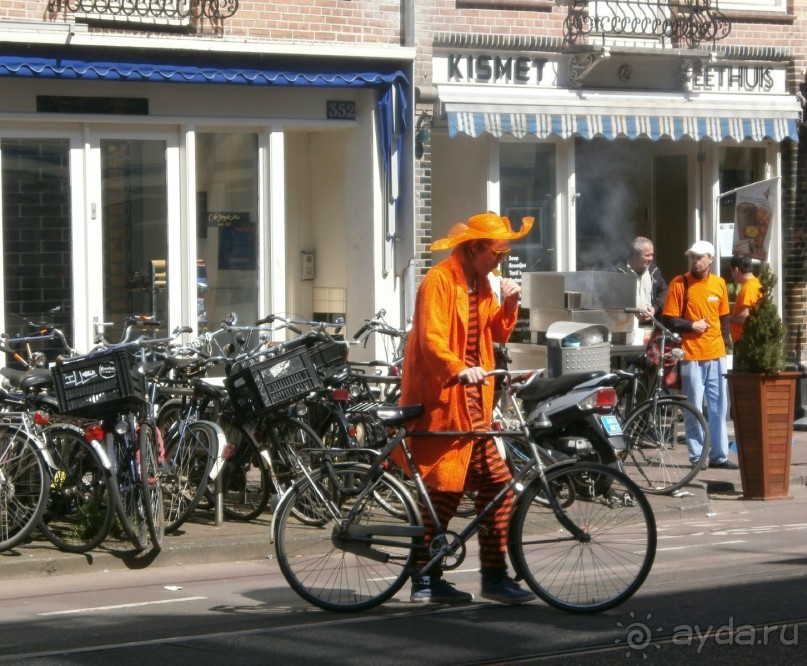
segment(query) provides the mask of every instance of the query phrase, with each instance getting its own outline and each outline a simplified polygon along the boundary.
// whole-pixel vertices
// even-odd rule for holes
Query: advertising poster
[[[217,212],[208,212],[208,224],[218,228],[219,244],[218,269],[223,270],[255,270],[257,265],[257,252],[255,223],[250,221],[250,216],[248,212]]]
[[[779,194],[779,188],[778,177],[742,187],[736,189],[734,235],[732,253],[736,255],[744,254],[764,262],[768,259],[772,226],[777,214]]]

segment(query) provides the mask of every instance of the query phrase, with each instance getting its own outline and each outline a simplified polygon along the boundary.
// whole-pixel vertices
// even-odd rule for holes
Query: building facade
[[[801,115],[805,74],[805,2],[792,0],[607,0],[402,0],[392,3],[357,0],[247,1],[173,0],[20,0],[0,7],[0,179],[2,256],[0,318],[7,334],[24,331],[22,320],[62,305],[59,325],[69,331],[78,349],[88,348],[103,321],[119,326],[127,313],[155,314],[171,329],[180,324],[213,328],[230,311],[247,323],[268,313],[347,318],[349,331],[383,306],[390,321],[404,322],[413,305],[414,285],[433,260],[427,246],[454,223],[484,209],[537,218],[533,231],[504,267],[509,272],[606,270],[625,257],[630,239],[639,234],[655,240],[658,262],[668,280],[688,267],[683,252],[696,239],[707,238],[720,248],[719,268],[726,271],[727,230],[735,211],[730,192],[748,183],[774,179],[782,194],[770,226],[770,260],[780,277],[779,298],[790,333],[790,361],[802,362],[807,291],[807,252]]]
[[[418,51],[415,80],[419,125],[429,130],[420,137],[416,169],[417,253],[423,269],[433,261],[426,248],[455,222],[481,210],[496,210],[516,220],[527,214],[537,218],[533,233],[515,249],[504,269],[516,277],[527,271],[609,270],[628,255],[630,241],[639,234],[655,241],[657,262],[668,280],[688,269],[684,251],[698,238],[714,242],[720,256],[714,267],[728,277],[735,203],[730,193],[747,184],[769,180],[781,187],[780,205],[771,212],[769,260],[781,279],[779,297],[790,333],[790,362],[802,362],[805,292],[803,176],[799,148],[805,61],[804,3],[781,0],[690,0],[666,3],[644,0],[577,1],[511,0],[433,0],[419,3],[416,24]]]
[[[7,3],[0,9],[0,191],[2,202],[2,295],[0,320],[10,336],[25,331],[24,319],[36,319],[53,306],[62,306],[55,322],[69,333],[77,349],[88,349],[103,322],[114,323],[107,339],[116,340],[126,315],[155,315],[171,330],[180,325],[213,329],[231,311],[246,325],[270,313],[303,318],[344,316],[356,328],[382,306],[395,317],[402,301],[402,280],[412,247],[412,143],[406,129],[411,112],[414,51],[399,4],[354,0],[268,2],[189,0],[30,0]]]

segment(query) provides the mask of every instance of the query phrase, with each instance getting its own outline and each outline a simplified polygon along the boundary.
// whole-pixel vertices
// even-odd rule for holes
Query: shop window
[[[199,330],[217,330],[220,322],[231,313],[236,313],[239,322],[250,324],[265,314],[258,312],[258,211],[259,190],[258,173],[258,136],[253,133],[198,133],[197,138],[196,160],[197,216],[197,309]]]
[[[525,238],[514,243],[513,250],[502,264],[502,274],[520,281],[522,272],[555,271],[556,265],[555,213],[554,205],[556,189],[555,184],[555,154],[554,145],[522,142],[518,143],[505,143],[500,144],[500,189],[501,213],[509,218],[515,230],[521,227],[522,218],[529,216],[536,218],[532,230]],[[523,308],[519,318],[519,324],[511,339],[515,342],[529,342],[529,312]]]
[[[36,331],[26,323],[50,323],[63,330],[72,344],[71,304],[72,300],[69,163],[69,142],[65,139],[4,139],[0,144],[0,155],[2,170],[2,216],[5,316],[2,330],[10,336],[31,335]],[[42,351],[52,361],[63,349],[49,343],[32,346],[32,351]],[[49,312],[58,307],[58,312]]]

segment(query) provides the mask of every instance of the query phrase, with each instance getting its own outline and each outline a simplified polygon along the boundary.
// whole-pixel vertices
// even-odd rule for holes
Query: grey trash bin
[[[611,363],[610,354],[611,348],[609,328],[605,325],[560,321],[549,325],[546,334],[547,356],[547,372],[549,377],[557,377],[567,374],[599,370],[610,371]]]

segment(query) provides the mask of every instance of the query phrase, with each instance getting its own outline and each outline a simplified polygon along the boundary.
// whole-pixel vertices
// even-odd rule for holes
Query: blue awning
[[[541,139],[556,136],[564,139],[574,136],[590,139],[597,137],[612,139],[622,137],[631,139],[644,138],[655,140],[666,138],[677,140],[687,137],[696,140],[707,138],[717,141],[729,138],[740,142],[744,139],[782,141],[786,139],[798,141],[798,119],[792,118],[758,115],[733,115],[706,117],[679,115],[660,115],[545,113],[469,111],[448,110],[449,135],[465,134],[474,137],[489,134],[495,137],[511,135],[517,138],[533,135]]]
[[[55,57],[34,57],[5,55],[0,57],[0,76],[139,82],[210,83],[268,86],[366,87],[386,87],[407,81],[405,75],[399,71],[388,73],[377,72],[311,71],[279,71],[256,68],[244,68],[228,66],[197,66],[166,62],[113,62]]]
[[[241,67],[218,63],[208,66],[186,65],[171,61],[163,54],[164,62],[117,61],[39,56],[0,55],[0,76],[40,79],[174,83],[179,84],[223,84],[257,86],[302,87],[373,88],[380,90],[378,102],[379,126],[384,166],[388,180],[392,172],[389,162],[397,145],[399,161],[403,156],[402,143],[407,126],[408,105],[406,91],[410,82],[402,71],[346,71],[336,68],[332,71],[321,71],[321,59],[308,66],[317,68],[308,72],[301,61],[298,69],[267,69],[256,67]],[[398,173],[403,175],[403,170],[399,168]]]

